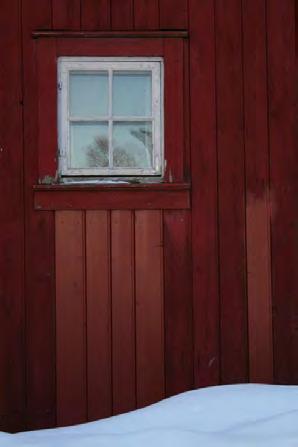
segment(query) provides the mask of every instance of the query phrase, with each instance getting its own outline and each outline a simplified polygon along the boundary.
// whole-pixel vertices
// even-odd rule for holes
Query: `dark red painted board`
[[[80,15],[81,1],[79,0],[52,0],[52,13],[53,29],[60,29],[64,30],[71,29],[80,29],[80,23],[81,19]]]
[[[159,28],[159,0],[134,0],[134,28],[137,30],[141,30],[148,29],[153,30]]]
[[[268,3],[267,17],[268,29],[269,116],[270,166],[271,193],[270,198],[271,203],[272,255],[272,283],[274,350],[274,380],[279,383],[298,383],[298,360],[297,356],[298,342],[298,285],[297,281],[298,273],[298,203],[297,199],[298,183],[297,116],[297,53],[295,55],[295,2],[288,1],[280,2],[273,0]]]
[[[168,396],[186,391],[192,389],[194,385],[193,340],[193,311],[192,288],[191,224],[189,211],[164,211],[164,270],[165,280],[164,284],[165,292],[165,360],[166,382],[166,395]]]
[[[133,0],[111,0],[111,21],[112,29],[117,30],[124,30],[133,29],[134,24],[133,9]]]
[[[88,420],[94,420],[111,416],[112,414],[112,367],[111,363],[112,357],[111,345],[112,341],[111,334],[111,290],[110,286],[111,282],[110,271],[110,216],[108,211],[86,211],[86,288],[87,310],[87,335],[88,407]]]
[[[24,215],[23,192],[23,159],[22,136],[22,94],[20,73],[21,67],[21,43],[18,39],[20,28],[18,2],[5,0],[1,3],[0,26],[0,52],[1,56],[0,87],[0,185],[1,206],[0,219],[1,224],[0,239],[0,381],[0,430],[7,430],[14,431],[24,429],[25,395],[25,360],[24,351],[25,345],[24,328],[24,232],[23,223]]]
[[[110,29],[110,6],[111,2],[108,0],[83,0],[81,3],[81,26],[82,30],[106,30]]]
[[[187,0],[159,0],[160,16],[160,29],[187,29],[188,25],[188,4]]]
[[[86,366],[87,362],[86,355],[86,316],[85,275],[85,213],[80,211],[62,211],[56,213],[56,363],[57,385],[57,422],[59,426],[81,423],[87,421],[87,389]]]
[[[214,1],[200,2],[190,0],[190,30],[192,37],[190,43],[190,84],[191,132],[192,212],[193,291],[194,323],[194,346],[195,386],[207,386],[219,384],[220,349],[219,344],[219,286],[218,263],[218,210],[216,124],[215,54]]]
[[[242,28],[241,5],[238,0],[217,1],[216,14],[216,47],[217,63],[216,67],[217,85],[217,129],[218,163],[219,220],[220,295],[221,300],[220,321],[221,369],[221,382],[226,383],[245,382],[248,378],[247,319],[246,272],[245,193],[244,138],[243,95],[242,42]]]
[[[35,192],[35,209],[40,210],[60,210],[96,209],[177,209],[190,207],[190,198],[189,191],[185,190],[179,191],[154,191],[147,190],[143,191],[129,190],[106,191],[103,190],[99,191],[69,191],[65,190],[39,191]]]
[[[136,408],[136,369],[135,346],[135,303],[134,252],[134,219],[133,212],[129,211],[111,211],[111,268],[112,280],[111,284],[112,296],[112,360],[113,370],[112,374],[113,392],[113,413],[116,414],[129,411]]]
[[[164,324],[164,291],[163,268],[163,242],[162,211],[136,211],[135,216],[135,266],[136,320],[136,350],[137,408],[149,405],[164,398],[165,394],[165,378]]]
[[[56,422],[55,350],[55,265],[54,216],[53,212],[39,213],[34,210],[33,201],[32,186],[38,179],[38,109],[36,43],[30,36],[33,29],[51,29],[51,0],[28,0],[22,3],[22,25],[24,105],[24,149],[25,215],[25,279],[26,313],[26,390],[27,394],[26,427],[30,429],[37,429],[55,426]]]

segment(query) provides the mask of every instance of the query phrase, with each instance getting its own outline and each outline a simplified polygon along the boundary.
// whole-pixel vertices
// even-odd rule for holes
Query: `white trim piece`
[[[59,152],[59,176],[162,176],[164,169],[163,118],[163,58],[151,57],[123,57],[119,58],[105,57],[59,57],[58,62],[58,116]],[[112,138],[114,122],[147,122],[152,124],[152,168],[119,168],[113,167],[113,155]],[[152,116],[113,116],[112,109],[112,87],[113,71],[140,72],[144,71],[152,73]],[[104,122],[108,123],[109,148],[109,166],[105,168],[71,168],[71,150],[70,123],[89,123]],[[96,72],[108,72],[109,104],[108,116],[70,116],[69,97],[69,72],[84,73],[92,73]]]

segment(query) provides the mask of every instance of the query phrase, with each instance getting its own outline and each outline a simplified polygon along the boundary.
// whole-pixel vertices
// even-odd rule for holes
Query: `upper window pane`
[[[113,74],[113,106],[112,108],[114,116],[145,116],[143,117],[151,116],[152,112],[152,77],[151,72],[127,72],[115,71]]]
[[[108,99],[109,95],[108,82],[108,73],[99,73],[70,73],[70,115],[73,117],[81,117],[104,116],[108,115]]]

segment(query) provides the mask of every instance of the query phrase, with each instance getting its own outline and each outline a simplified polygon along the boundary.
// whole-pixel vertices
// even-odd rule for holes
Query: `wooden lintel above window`
[[[189,34],[187,30],[176,30],[158,31],[154,30],[152,31],[148,30],[144,31],[90,31],[69,31],[57,30],[53,31],[41,30],[36,30],[32,32],[32,36],[34,39],[45,38],[188,38]]]
[[[117,209],[190,209],[190,185],[186,183],[176,184],[161,184],[117,184],[111,185],[107,184],[99,185],[82,184],[62,185],[38,185],[34,186],[34,208],[37,210],[76,210]]]

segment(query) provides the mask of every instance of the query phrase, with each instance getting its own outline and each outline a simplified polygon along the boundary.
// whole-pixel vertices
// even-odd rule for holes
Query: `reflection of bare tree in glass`
[[[92,144],[88,146],[87,159],[88,157],[89,167],[109,167],[109,145],[108,138],[100,136],[96,136]],[[152,131],[144,128],[139,128],[130,130],[130,134],[142,143],[146,151],[146,157],[147,165],[150,166],[151,164],[152,138]],[[128,153],[126,149],[125,149],[120,146],[114,147],[114,166],[121,167],[138,167],[136,159],[133,155]]]

